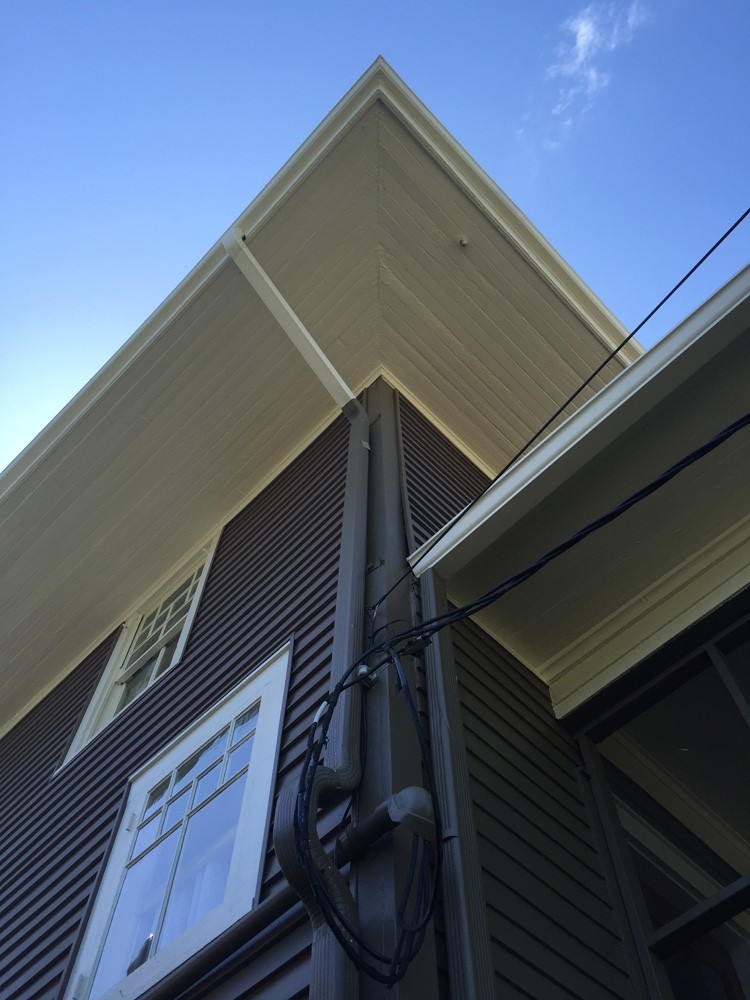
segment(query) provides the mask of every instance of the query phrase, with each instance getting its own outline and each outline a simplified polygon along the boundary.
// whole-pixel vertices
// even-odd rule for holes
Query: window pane
[[[255,705],[241,714],[236,720],[232,738],[232,745],[237,744],[246,735],[254,730],[256,726],[258,717],[259,705]]]
[[[750,703],[750,621],[746,623],[721,642],[718,647],[723,654],[729,671],[746,700]]]
[[[90,997],[94,1000],[146,960],[155,934],[178,838],[179,830],[172,833],[138,861],[127,871],[109,928],[93,982]]]
[[[194,802],[196,806],[216,790],[221,769],[221,765],[218,761],[212,768],[197,781]]]
[[[162,804],[166,797],[169,787],[170,779],[171,775],[165,778],[148,793],[144,815],[153,809]]]
[[[189,802],[189,789],[185,789],[180,795],[170,801],[165,811],[165,816],[163,828],[165,831],[183,818],[187,810]]]
[[[164,646],[157,658],[157,663],[154,677],[160,676],[171,666],[175,650],[180,637],[179,635],[174,637],[171,641]]]
[[[134,857],[141,853],[156,837],[158,832],[160,814],[158,812],[138,830],[130,856]]]
[[[156,661],[156,657],[152,657],[151,659],[134,673],[125,684],[118,706],[117,711],[121,710],[132,701],[148,686]]]
[[[625,778],[614,781],[622,823],[630,841],[651,915],[673,908],[675,916],[736,878],[738,872],[750,871],[750,796],[744,793],[750,771],[750,731],[716,671],[709,665],[600,744],[602,752]],[[658,873],[666,873],[673,887],[668,891],[668,881]],[[659,917],[657,926],[666,921]]]
[[[251,736],[242,743],[231,750],[228,757],[228,763],[225,778],[226,780],[236,774],[249,763],[252,751],[254,736]]]
[[[226,728],[198,751],[192,755],[177,769],[175,783],[175,791],[186,786],[213,761],[220,757],[223,753],[227,742],[228,728]]]
[[[167,907],[166,915],[158,946],[163,947],[194,924],[223,901],[231,862],[244,787],[244,783],[239,781],[227,786],[218,795],[190,817]]]
[[[744,920],[744,929],[737,920],[719,928],[709,935],[705,935],[667,958],[664,963],[676,1000],[750,1000],[750,947],[747,928],[747,913],[739,920]]]

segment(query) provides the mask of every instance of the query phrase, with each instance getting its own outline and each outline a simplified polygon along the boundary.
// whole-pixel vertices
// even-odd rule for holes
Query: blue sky
[[[384,57],[628,328],[637,323],[750,203],[750,59],[750,6],[743,0],[615,0],[582,4],[569,0],[379,3],[156,0],[3,0],[0,17],[0,468],[9,463],[148,316],[215,241],[379,53]],[[650,345],[750,260],[750,219],[643,333],[642,342]]]

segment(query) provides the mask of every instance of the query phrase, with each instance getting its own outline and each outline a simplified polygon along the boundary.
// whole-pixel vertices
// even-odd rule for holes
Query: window
[[[66,762],[95,735],[144,691],[180,661],[207,577],[211,559],[218,539],[203,548],[162,586],[149,596],[139,609],[125,621],[118,641],[66,758]]]
[[[263,664],[222,701],[132,778],[128,801],[71,980],[70,1000],[125,1000],[136,997],[252,908],[257,891],[269,821],[282,709],[288,674],[290,653],[288,645]]]
[[[598,723],[598,752],[589,744],[584,744],[604,802],[610,802],[609,843],[622,884],[623,897],[631,900],[629,918],[639,928],[645,961],[654,972],[654,995],[684,1000],[747,1000],[750,996],[750,797],[747,792],[750,769],[750,615],[705,641],[653,682],[617,708],[610,725]]]

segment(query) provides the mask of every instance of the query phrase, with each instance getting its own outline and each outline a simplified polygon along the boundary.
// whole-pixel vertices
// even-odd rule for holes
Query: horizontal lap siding
[[[488,477],[474,465],[454,446],[412,405],[399,396],[400,425],[405,481],[407,516],[414,546],[421,545],[449,520],[482,492],[489,482]]]
[[[577,748],[553,717],[544,686],[476,625],[466,620],[452,629],[491,941],[499,995],[553,998],[631,997],[621,943],[579,785]]]
[[[453,641],[459,684],[487,917],[498,996],[554,1000],[569,998],[617,998],[630,996],[619,934],[579,785],[577,748],[552,715],[547,689],[529,671],[506,655],[498,644],[470,621],[453,628]],[[407,515],[413,544],[420,545],[484,489],[489,480],[414,407],[400,397],[399,407]]]
[[[334,424],[224,529],[182,661],[106,728],[56,776],[53,772],[64,756],[112,648],[114,636],[93,653],[0,742],[0,996],[5,1000],[52,1000],[58,996],[109,844],[129,777],[289,638],[294,638],[293,667],[281,741],[278,787],[293,779],[303,755],[307,728],[328,687],[349,424],[343,418]],[[264,956],[265,969],[272,955],[278,971],[246,972],[246,995],[280,998],[305,995],[309,958],[309,927],[306,918],[293,934],[281,938]],[[267,896],[282,880],[271,850],[266,857],[262,895]],[[335,816],[323,818],[321,827],[333,827]]]

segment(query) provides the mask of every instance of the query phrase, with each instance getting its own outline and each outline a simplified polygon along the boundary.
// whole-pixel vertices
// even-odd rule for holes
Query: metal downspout
[[[223,239],[223,246],[322,384],[350,421],[349,440],[331,668],[332,687],[363,650],[369,461],[369,421],[368,414],[242,240],[231,230]],[[325,921],[295,851],[294,826],[297,786],[295,781],[280,792],[274,818],[274,846],[283,874],[302,900],[310,917],[313,930],[310,1000],[355,1000],[359,993],[359,975]],[[340,797],[358,786],[361,776],[360,741],[360,689],[355,687],[343,693],[329,730],[325,768],[318,769],[311,806],[311,816],[316,817],[318,805],[330,797]],[[313,823],[309,836],[316,862],[330,894],[353,927],[358,924],[358,912],[347,882],[325,851]]]
[[[469,771],[465,748],[458,683],[450,630],[444,629],[434,635],[432,643],[426,651],[426,671],[430,738],[438,797],[443,823],[443,869],[442,892],[451,997],[471,997],[475,1000],[495,1000],[495,975],[492,960],[485,897],[482,882]],[[447,610],[444,586],[431,568],[420,577],[422,611],[427,620]]]

